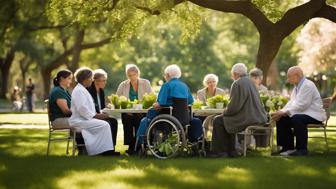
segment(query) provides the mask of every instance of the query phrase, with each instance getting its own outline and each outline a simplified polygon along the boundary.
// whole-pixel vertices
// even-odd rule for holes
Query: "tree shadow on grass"
[[[255,187],[260,188],[282,188],[292,186],[289,188],[325,188],[336,184],[336,171],[335,154],[331,154],[327,156],[315,155],[308,157],[287,158],[275,157],[252,157],[232,159],[184,158],[178,158],[164,161],[151,158],[147,158],[143,159],[139,158],[93,157],[50,157],[41,156],[15,157],[1,153],[0,174],[0,180],[3,187],[8,189],[17,188],[101,188],[200,188],[251,188]]]
[[[167,160],[158,160],[151,157],[146,158],[130,157],[94,157],[80,156],[76,157],[62,156],[44,156],[46,142],[45,133],[20,130],[18,131],[1,132],[0,141],[0,182],[0,188],[12,189],[17,188],[48,188],[52,189],[65,188],[161,188],[169,189],[178,188],[273,188],[328,188],[336,184],[336,152],[332,151],[326,154],[312,152],[309,157],[293,157],[289,158],[265,156],[261,156],[256,153],[249,154],[248,156],[234,159],[226,158],[211,159],[207,158],[178,158]],[[314,140],[313,144],[320,148],[324,141]],[[24,151],[33,151],[23,155]],[[14,153],[18,148],[19,154]],[[58,149],[63,151],[63,146]]]

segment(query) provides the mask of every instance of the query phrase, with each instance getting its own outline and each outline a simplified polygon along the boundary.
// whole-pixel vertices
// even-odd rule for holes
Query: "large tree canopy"
[[[336,8],[331,5],[335,5],[335,0],[328,1],[324,0],[311,0],[306,2],[298,1],[293,1],[261,0],[187,0],[156,1],[150,0],[138,1],[138,7],[152,14],[159,14],[163,11],[171,10],[177,5],[190,2],[201,7],[222,12],[235,13],[241,14],[251,20],[259,32],[260,38],[258,53],[256,59],[256,66],[262,69],[266,73],[267,73],[271,64],[278,52],[282,42],[289,35],[297,28],[313,18],[319,17],[327,19],[336,23]]]

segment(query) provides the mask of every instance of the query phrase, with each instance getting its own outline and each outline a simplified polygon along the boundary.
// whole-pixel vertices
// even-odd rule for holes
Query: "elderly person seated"
[[[249,74],[250,76],[250,78],[254,83],[256,87],[259,92],[266,92],[269,90],[262,84],[263,78],[263,74],[262,70],[258,68],[253,68],[255,69],[250,70]]]
[[[169,65],[164,71],[164,77],[166,81],[162,86],[158,95],[157,102],[153,105],[153,109],[150,109],[146,117],[141,120],[140,126],[137,132],[138,143],[141,144],[143,143],[143,139],[140,137],[145,135],[147,127],[148,127],[150,122],[153,118],[159,114],[159,110],[163,107],[172,106],[173,104],[173,98],[178,98],[187,99],[189,106],[194,102],[193,98],[187,85],[179,79],[181,76],[181,72],[180,68],[176,65]],[[193,142],[197,140],[201,136],[203,131],[202,128],[202,124],[200,120],[196,118],[192,118],[190,125],[191,125],[189,133],[189,141]]]
[[[106,104],[105,98],[104,87],[105,89],[107,78],[107,73],[102,69],[97,69],[93,71],[93,77],[94,81],[93,81],[91,86],[87,88],[92,97],[94,101],[96,113],[101,113],[101,110],[105,108],[105,102]],[[108,122],[111,128],[111,130],[113,141],[114,146],[116,146],[117,139],[118,123],[116,119],[111,117],[107,117],[109,118],[103,119]],[[118,153],[120,152],[116,152],[114,153]]]
[[[230,101],[227,107],[224,111],[222,115],[216,117],[213,123],[212,148],[210,153],[210,157],[227,157],[225,156],[235,157],[239,155],[235,148],[235,134],[244,130],[250,125],[255,124],[265,124],[267,121],[267,116],[263,106],[260,99],[259,94],[254,84],[247,76],[247,69],[245,65],[241,63],[238,63],[233,66],[231,71],[232,77],[234,81],[231,87],[230,94]]]
[[[149,81],[140,77],[140,70],[136,65],[132,64],[126,64],[126,75],[128,79],[120,83],[117,90],[116,94],[120,96],[124,96],[132,101],[137,100],[142,100],[145,93],[150,93],[153,91],[151,85]],[[124,133],[124,144],[129,146],[126,151],[126,155],[132,155],[136,152],[134,152],[135,143],[136,139],[135,140],[135,135],[139,127],[141,119],[146,116],[145,114],[137,113],[130,114],[122,113],[122,121]]]
[[[257,68],[253,68],[249,73],[250,78],[254,83],[258,91],[262,93],[267,93],[268,91],[267,87],[266,87],[262,84],[263,78],[263,72],[261,69]],[[247,143],[248,147],[251,146],[255,145],[259,147],[263,147],[267,146],[268,140],[270,136],[264,135],[260,135],[260,133],[264,133],[267,131],[258,131],[259,135],[255,135],[250,137],[251,140],[249,141],[248,139]]]
[[[289,101],[284,108],[272,114],[272,119],[276,121],[277,145],[283,148],[276,153],[283,156],[303,156],[308,154],[307,144],[308,132],[307,128],[307,124],[321,124],[321,122],[326,120],[326,113],[324,109],[321,97],[318,90],[313,82],[305,78],[303,72],[301,68],[297,66],[292,66],[294,67],[289,68],[287,74],[287,79],[290,84],[295,85],[295,87],[292,93]],[[294,135],[296,139],[296,145],[294,149]]]
[[[13,90],[13,92],[10,97],[12,102],[12,109],[15,111],[22,111],[23,105],[21,98],[19,92],[20,94],[20,91],[18,87],[16,85]]]
[[[74,89],[72,93],[71,102],[71,110],[72,114],[69,119],[69,123],[71,127],[79,127],[83,136],[85,142],[85,146],[89,155],[119,155],[119,153],[115,153],[114,151],[113,141],[110,127],[108,122],[104,121],[109,118],[106,114],[96,113],[95,105],[92,97],[86,88],[92,86],[93,77],[93,73],[91,69],[87,68],[79,68],[75,73],[75,78],[78,83]]]
[[[203,82],[204,88],[198,91],[197,92],[197,99],[198,99],[204,103],[202,104],[206,104],[208,98],[210,98],[217,95],[223,95],[225,94],[223,89],[219,88],[217,88],[218,80],[218,76],[214,74],[208,74],[204,77]]]

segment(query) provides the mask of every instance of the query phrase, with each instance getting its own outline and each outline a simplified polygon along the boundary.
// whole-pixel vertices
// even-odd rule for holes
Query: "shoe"
[[[108,150],[110,151],[106,151],[100,154],[97,155],[101,156],[120,156],[120,152],[112,151],[114,150]]]
[[[233,150],[235,151],[231,151],[228,153],[228,157],[234,158],[237,157],[241,156],[241,153],[237,152],[239,151]]]
[[[280,156],[281,153],[288,151],[288,149],[282,149],[275,152],[273,152],[272,151],[271,156]]]
[[[228,157],[228,153],[224,152],[218,153],[212,152],[208,152],[207,154],[206,152],[206,157],[213,158],[219,158]]]
[[[304,156],[308,155],[308,150],[304,149],[305,150],[297,150],[290,154],[290,156]]]
[[[120,156],[120,152],[116,151],[112,151],[111,154],[113,156]]]
[[[281,153],[280,152],[280,156],[289,156],[297,150],[288,150],[286,151],[285,151]]]
[[[125,151],[125,155],[128,156],[132,156],[136,154],[137,154],[137,152],[133,150],[129,149]]]

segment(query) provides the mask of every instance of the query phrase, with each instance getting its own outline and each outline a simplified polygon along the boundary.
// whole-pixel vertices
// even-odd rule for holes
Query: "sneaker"
[[[286,149],[282,149],[271,153],[271,156],[280,156],[280,154],[288,150]]]
[[[280,155],[281,156],[289,156],[297,150],[286,150],[288,151],[281,152]]]
[[[302,150],[297,150],[294,152],[289,155],[291,156],[304,156],[308,155],[308,150],[304,150],[306,149]]]

